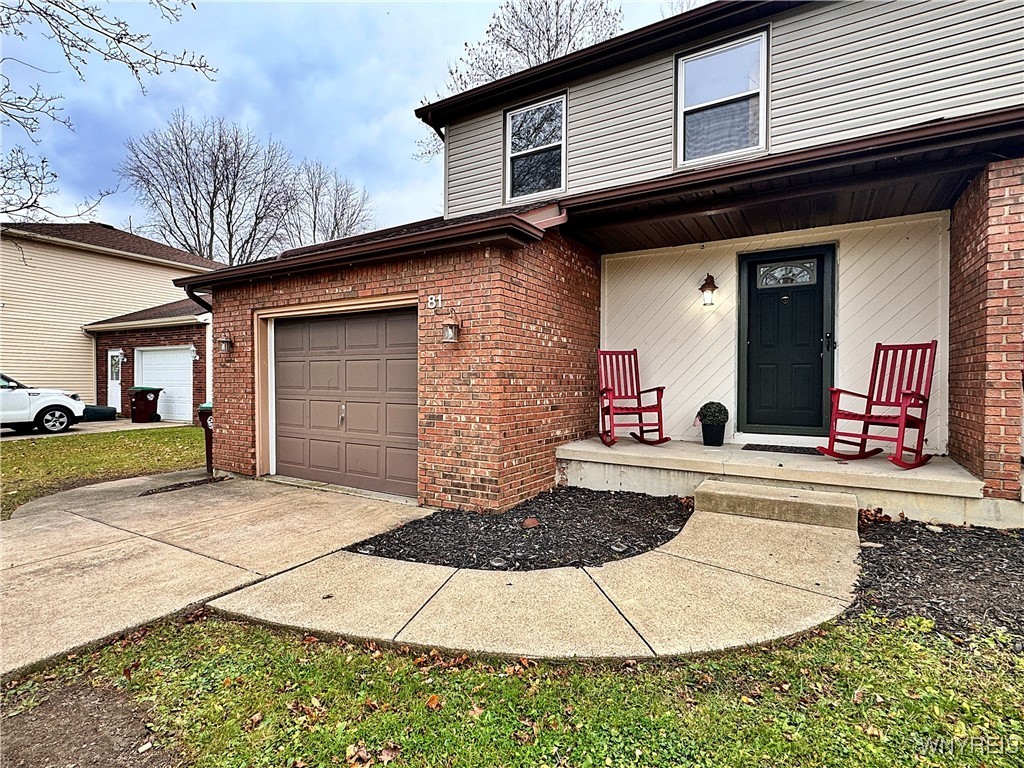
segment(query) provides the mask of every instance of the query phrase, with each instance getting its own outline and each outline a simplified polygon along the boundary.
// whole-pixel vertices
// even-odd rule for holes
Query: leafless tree
[[[690,11],[707,4],[713,0],[665,0],[662,14],[663,18],[678,15]]]
[[[137,201],[151,217],[145,229],[157,238],[196,255],[232,264],[246,263],[273,253],[287,242],[285,221],[294,204],[291,155],[281,142],[262,142],[249,130],[221,119],[206,119],[198,122],[177,111],[166,127],[126,141],[126,157],[118,169],[119,176],[135,191]]]
[[[503,0],[492,18],[481,42],[465,44],[463,53],[457,61],[449,65],[448,79],[443,90],[436,98],[461,92],[546,62],[608,39],[622,31],[622,10],[607,0]],[[417,158],[427,159],[441,153],[443,146],[439,138],[432,134],[418,143]]]
[[[295,167],[292,177],[293,191],[293,206],[285,221],[285,234],[289,248],[342,238],[369,230],[374,222],[372,203],[366,190],[358,187],[334,169],[321,162],[304,160]]]
[[[57,45],[68,64],[83,82],[88,64],[97,59],[122,65],[130,71],[144,91],[146,78],[181,68],[196,71],[209,78],[216,72],[203,56],[188,51],[173,53],[155,47],[147,34],[132,30],[127,22],[84,0],[1,0],[0,5],[0,33],[6,37],[37,41],[38,46]],[[46,207],[44,199],[57,191],[57,175],[44,157],[7,138],[8,149],[0,165],[3,181],[0,187],[0,214],[22,218],[62,217]],[[63,114],[60,94],[49,93],[38,83],[26,90],[18,90],[7,74],[0,73],[0,125],[5,131],[17,126],[30,144],[38,145],[37,133],[44,122],[56,122],[72,128],[71,120]],[[172,23],[180,20],[185,4],[174,0],[148,0],[164,20]],[[1,56],[0,66],[9,73],[14,66],[52,75],[29,62],[9,56]],[[107,192],[100,192],[96,199],[85,201],[75,215],[87,214]]]

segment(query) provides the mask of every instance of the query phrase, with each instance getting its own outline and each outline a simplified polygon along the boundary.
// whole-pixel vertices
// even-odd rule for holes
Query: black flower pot
[[[722,446],[724,442],[725,424],[702,424],[703,442],[704,446]]]

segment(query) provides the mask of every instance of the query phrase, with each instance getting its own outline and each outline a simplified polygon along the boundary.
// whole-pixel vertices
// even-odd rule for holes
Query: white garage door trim
[[[163,388],[157,410],[163,420],[191,422],[193,417],[193,365],[191,346],[164,346],[156,347],[136,348],[134,354],[134,386],[149,386]],[[169,369],[165,366],[153,365],[156,353],[179,353],[173,356],[179,358],[174,366]],[[151,364],[148,373],[145,364],[148,352]],[[167,375],[176,370],[180,375]]]

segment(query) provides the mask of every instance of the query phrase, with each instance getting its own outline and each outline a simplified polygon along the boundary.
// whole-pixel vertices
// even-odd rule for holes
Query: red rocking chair
[[[816,448],[820,453],[834,458],[851,460],[867,458],[882,452],[882,448],[866,449],[867,440],[879,440],[895,443],[896,451],[888,460],[901,468],[912,469],[926,464],[932,457],[923,451],[930,390],[938,341],[928,343],[899,345],[876,344],[868,392],[866,395],[831,387],[831,424],[828,445]],[[841,396],[862,398],[866,404],[863,412],[840,409]],[[837,426],[838,421],[852,421],[861,423],[860,431],[840,431]],[[897,435],[868,434],[871,427],[896,428]],[[912,446],[907,443],[907,430],[916,430],[916,440]],[[836,450],[837,443],[856,447],[857,451],[849,452]],[[910,454],[910,461],[904,458],[905,454]]]
[[[598,350],[600,413],[600,438],[605,445],[612,446],[617,442],[616,427],[636,427],[639,431],[629,433],[636,441],[656,446],[672,439],[664,435],[662,408],[664,386],[641,390],[640,383],[637,349],[618,351]],[[645,405],[643,395],[653,395],[656,402]],[[657,433],[657,438],[647,438],[648,433]]]

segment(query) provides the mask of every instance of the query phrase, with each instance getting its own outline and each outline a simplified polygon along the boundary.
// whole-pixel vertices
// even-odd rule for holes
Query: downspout
[[[213,313],[213,306],[205,299],[199,296],[191,285],[185,285],[184,288],[187,296],[208,312]]]

